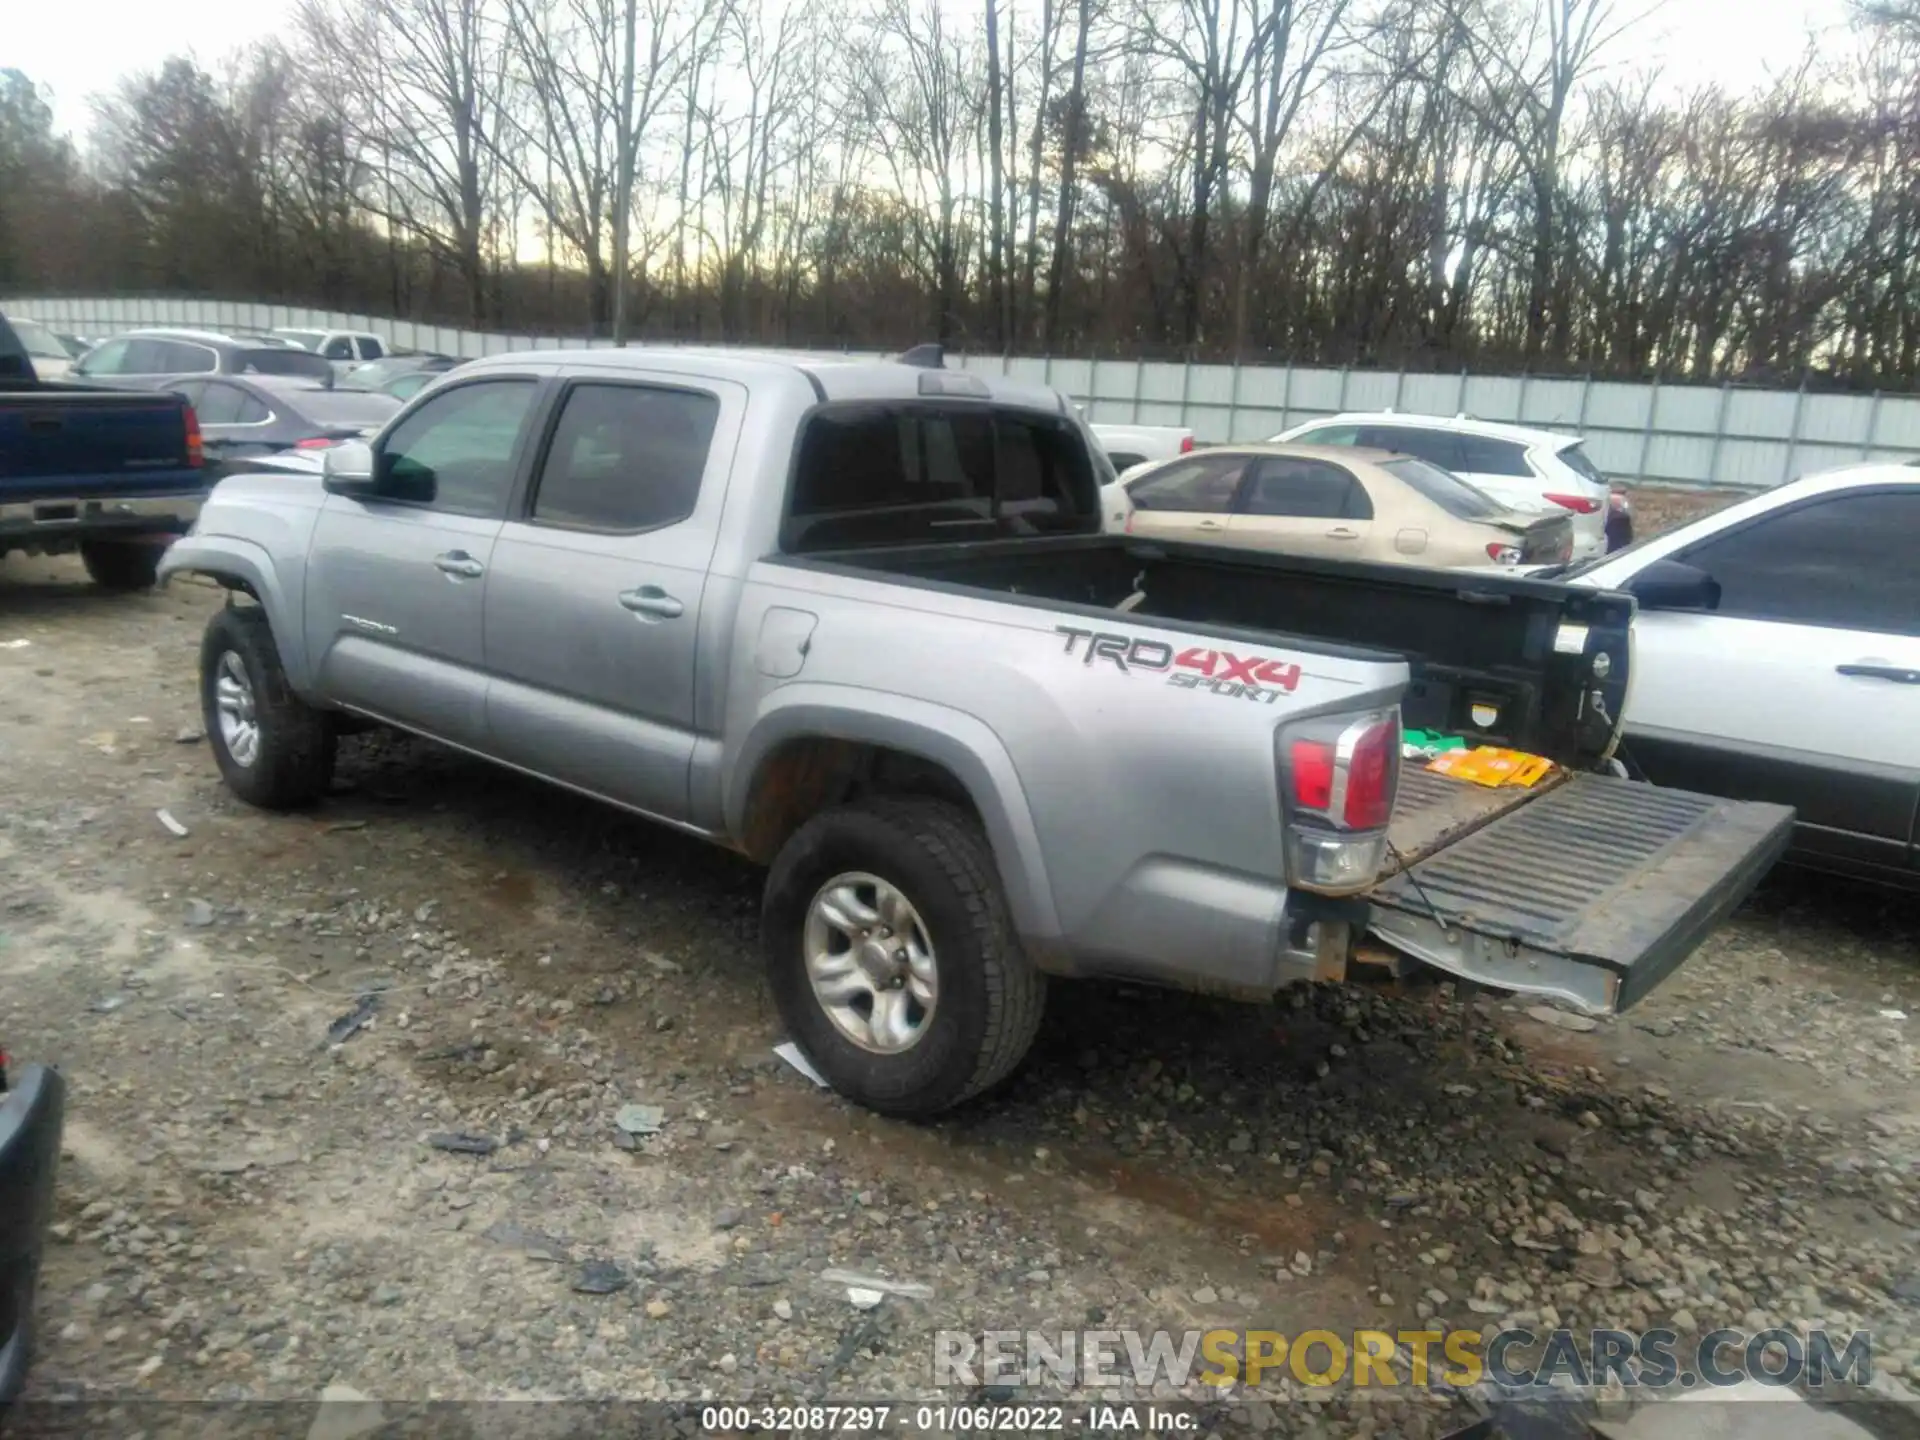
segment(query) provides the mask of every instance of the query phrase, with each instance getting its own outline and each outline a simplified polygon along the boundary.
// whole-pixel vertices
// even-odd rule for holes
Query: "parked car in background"
[[[74,376],[111,385],[151,388],[163,381],[189,375],[259,375],[302,376],[331,385],[335,373],[329,362],[298,347],[230,333],[184,329],[140,329],[116,336],[95,346],[73,365]]]
[[[1409,456],[1336,447],[1261,445],[1215,447],[1136,469],[1103,488],[1104,526],[1110,531],[1167,539],[1207,540],[1240,547],[1296,554],[1449,567],[1561,563],[1571,556],[1572,529],[1570,516],[1517,514],[1453,474]]]
[[[319,355],[342,371],[360,363],[383,359],[391,348],[382,338],[369,332],[337,331],[290,327],[275,327],[270,333],[287,343]]]
[[[0,316],[0,553],[63,554],[78,550],[91,578],[104,589],[129,590],[151,586],[162,547],[191,527],[206,489],[201,436],[193,409],[180,395],[67,381],[47,385],[38,378],[35,365],[4,316]]]
[[[1804,477],[1647,540],[1601,561],[1570,568],[1562,579],[1636,595],[1632,698],[1625,715],[1625,756],[1655,782],[1736,798],[1790,803],[1799,812],[1790,858],[1811,866],[1920,889],[1920,484],[1920,468],[1879,463]]]
[[[57,1071],[41,1064],[14,1064],[0,1047],[0,1408],[19,1391],[33,1347],[32,1320],[41,1260],[53,1208],[53,1194],[63,1135],[65,1083]]]
[[[283,450],[321,450],[346,440],[362,439],[374,433],[400,408],[400,402],[383,394],[331,388],[306,377],[179,376],[160,381],[158,387],[180,394],[193,405],[199,418],[206,457],[215,478],[254,458]]]
[[[74,357],[52,329],[28,317],[8,317],[13,333],[30,358],[40,381],[61,380],[68,378],[72,371]]]
[[[422,370],[406,372],[392,377],[380,386],[379,393],[402,402],[408,401],[447,372]]]
[[[1169,458],[1192,451],[1196,445],[1192,430],[1182,427],[1094,424],[1088,427],[1105,451],[1115,470],[1122,473],[1145,462]]]
[[[1575,557],[1586,558],[1607,553],[1612,502],[1610,484],[1586,456],[1580,437],[1457,416],[1453,418],[1391,412],[1339,414],[1294,427],[1272,438],[1275,442],[1359,447],[1408,454],[1460,476],[1510,509],[1528,513],[1567,513],[1573,517]]]
[[[68,353],[69,357],[76,360],[96,343],[85,337],[68,331],[56,330],[54,333]]]
[[[389,383],[399,378],[420,375],[430,378],[455,368],[463,362],[457,357],[426,353],[396,352],[382,359],[354,366],[339,377],[338,384],[343,388],[368,391],[385,390]],[[410,392],[401,398],[410,398]]]

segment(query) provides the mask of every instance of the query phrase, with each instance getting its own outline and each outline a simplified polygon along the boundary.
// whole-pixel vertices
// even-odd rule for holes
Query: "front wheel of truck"
[[[813,818],[793,835],[773,862],[763,901],[762,940],[771,989],[789,1033],[835,1090],[869,1109],[904,1117],[931,1116],[986,1091],[1013,1072],[1030,1048],[1042,1016],[1046,981],[1020,947],[998,885],[991,851],[976,821],[951,803],[921,798],[878,798],[842,806]]]
[[[201,695],[206,736],[226,784],[246,802],[268,809],[287,809],[313,803],[328,792],[335,758],[335,730],[330,717],[303,702],[290,687],[265,613],[255,607],[229,607],[216,613],[207,625],[201,650]]]
[[[103,590],[127,592],[151,589],[156,582],[162,547],[148,542],[103,540],[81,541],[80,551],[83,564],[90,579]]]

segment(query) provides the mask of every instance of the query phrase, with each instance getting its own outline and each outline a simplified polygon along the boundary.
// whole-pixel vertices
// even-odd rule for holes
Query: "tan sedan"
[[[1304,555],[1445,567],[1517,566],[1564,562],[1572,552],[1572,525],[1566,516],[1536,516],[1512,512],[1452,473],[1413,457],[1355,448],[1270,444],[1208,448],[1132,472],[1104,488],[1104,528],[1144,537],[1211,542]]]

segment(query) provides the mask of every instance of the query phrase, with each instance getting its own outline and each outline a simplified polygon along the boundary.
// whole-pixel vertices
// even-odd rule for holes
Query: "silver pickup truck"
[[[1112,475],[1081,421],[1054,391],[918,364],[722,351],[523,353],[473,362],[423,393],[370,444],[336,447],[318,476],[238,476],[222,481],[161,572],[209,575],[232,593],[207,628],[200,661],[207,728],[224,780],[246,800],[275,809],[325,794],[341,725],[382,721],[622,806],[769,865],[762,927],[769,980],[789,1032],[842,1094],[890,1114],[932,1114],[985,1090],[1013,1070],[1035,1037],[1049,977],[1114,977],[1254,998],[1367,963],[1409,956],[1478,983],[1619,1010],[1648,992],[1746,894],[1785,844],[1791,811],[1650,788],[1607,774],[1630,678],[1632,598],[1538,581],[1226,551],[1100,534],[1099,485]],[[1487,789],[1402,765],[1402,723],[1532,750],[1564,768],[1533,789]]]

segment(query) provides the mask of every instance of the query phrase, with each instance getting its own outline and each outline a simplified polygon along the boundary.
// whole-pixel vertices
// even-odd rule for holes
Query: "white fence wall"
[[[1623,383],[1604,380],[1018,357],[966,356],[960,364],[1052,384],[1083,405],[1094,422],[1189,425],[1203,442],[1262,439],[1297,423],[1346,409],[1377,409],[1473,416],[1583,434],[1595,465],[1616,479],[1654,485],[1763,488],[1821,469],[1873,459],[1920,459],[1920,396],[1905,394],[1844,395],[1722,386]],[[305,327],[371,330],[403,346],[471,357],[569,345],[609,343],[564,336],[485,333],[335,312],[243,302],[52,297],[7,302],[11,311],[95,338],[140,326],[167,325],[218,328]]]

